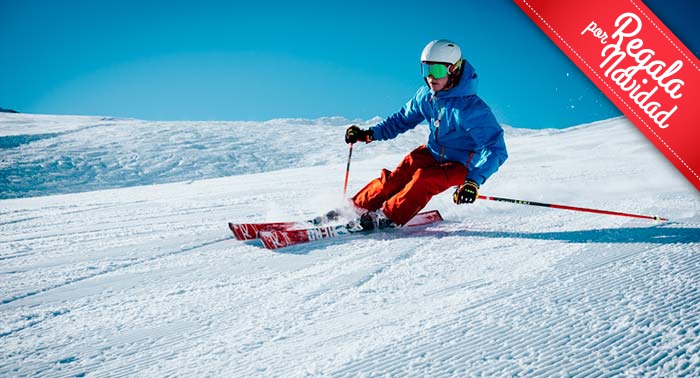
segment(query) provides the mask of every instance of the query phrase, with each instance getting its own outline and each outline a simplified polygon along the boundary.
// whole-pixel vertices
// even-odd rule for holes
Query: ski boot
[[[376,229],[382,230],[388,228],[394,228],[398,226],[386,216],[381,209],[377,211],[368,211],[364,213],[360,216],[359,224],[363,229],[365,231],[370,231]]]

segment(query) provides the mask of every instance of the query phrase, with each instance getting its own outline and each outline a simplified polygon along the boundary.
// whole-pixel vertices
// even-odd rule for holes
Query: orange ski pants
[[[380,177],[371,181],[353,197],[353,202],[357,207],[372,211],[376,211],[381,208],[385,215],[396,224],[403,225],[424,208],[433,196],[443,192],[451,187],[459,185],[465,181],[468,171],[464,165],[456,162],[437,162],[425,146],[423,145],[410,152],[397,167],[394,171],[383,169]]]

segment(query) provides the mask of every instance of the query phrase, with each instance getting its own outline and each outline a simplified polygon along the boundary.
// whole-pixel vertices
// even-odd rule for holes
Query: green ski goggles
[[[421,62],[421,72],[423,77],[427,78],[428,76],[432,76],[436,79],[441,79],[445,77],[450,73],[448,67],[441,63],[429,63]]]

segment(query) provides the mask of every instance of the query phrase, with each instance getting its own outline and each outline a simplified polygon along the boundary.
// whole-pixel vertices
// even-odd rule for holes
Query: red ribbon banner
[[[623,113],[675,166],[699,191],[700,189],[700,94],[700,62],[640,0],[598,0],[576,1],[546,0],[513,0],[597,86]]]

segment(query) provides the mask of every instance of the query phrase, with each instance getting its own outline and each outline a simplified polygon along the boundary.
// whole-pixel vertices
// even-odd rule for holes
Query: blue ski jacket
[[[427,85],[421,87],[411,99],[398,111],[371,128],[374,140],[387,140],[416,127],[420,122],[427,121],[430,131],[427,147],[437,162],[455,161],[465,165],[469,171],[466,178],[482,185],[504,163],[508,156],[504,139],[504,132],[487,104],[476,95],[478,80],[473,66],[465,61],[463,76],[458,85],[446,91],[433,92]]]

